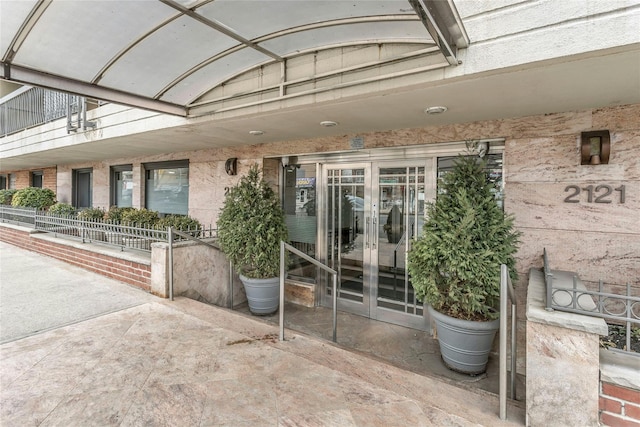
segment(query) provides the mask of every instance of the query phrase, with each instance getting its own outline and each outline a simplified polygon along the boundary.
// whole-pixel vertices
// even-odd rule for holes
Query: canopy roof
[[[451,0],[171,0],[107,1],[1,0],[0,5],[1,26],[0,45],[3,79],[50,88],[177,115],[195,116],[214,111],[206,106],[227,99],[246,94],[247,88],[240,87],[234,92],[216,90],[250,72],[276,66],[279,74],[274,82],[261,84],[260,91],[274,90],[279,97],[286,96],[288,85],[295,83],[288,64],[301,56],[349,47],[382,45],[412,46],[413,51],[401,50],[395,55],[381,55],[375,62],[369,57],[353,55],[353,63],[315,70],[303,81],[318,81],[346,71],[362,70],[416,55],[437,55],[441,60],[428,62],[432,66],[442,67],[457,63],[456,50],[468,46],[468,39]]]

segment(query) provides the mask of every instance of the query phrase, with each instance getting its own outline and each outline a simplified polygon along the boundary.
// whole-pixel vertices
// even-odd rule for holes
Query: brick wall
[[[57,193],[57,167],[53,167],[41,168],[37,169],[13,171],[8,171],[7,176],[10,174],[16,176],[16,189],[23,189],[32,186],[31,175],[32,172],[42,172],[43,176],[43,188],[48,188]]]
[[[43,175],[43,187],[53,190],[55,192],[57,192],[57,167],[46,168],[42,169]]]
[[[15,188],[17,189],[21,189],[29,187],[31,185],[30,180],[30,171],[26,170],[21,170],[23,171],[18,171],[12,172],[10,173],[16,177],[16,184]]]
[[[24,231],[11,227],[0,226],[0,240],[27,250],[43,254],[94,272],[148,291],[151,289],[151,265],[129,260],[106,254],[77,248],[73,246],[55,242],[51,240],[42,238],[40,233],[31,233],[25,229]]]
[[[614,427],[640,427],[640,391],[620,386],[606,382],[601,382],[599,406],[600,414],[600,420],[603,425]]]

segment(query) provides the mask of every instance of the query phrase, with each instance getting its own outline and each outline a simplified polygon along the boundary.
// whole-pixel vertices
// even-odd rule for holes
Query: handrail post
[[[169,297],[172,302],[174,299],[174,280],[173,249],[173,228],[168,226],[168,232],[169,252],[168,256],[169,260]]]
[[[234,300],[234,295],[233,274],[233,264],[230,260],[229,263],[229,283],[230,303],[230,309],[233,310],[234,305],[233,298]]]
[[[279,317],[279,340],[284,342],[284,298],[285,294],[284,289],[285,282],[284,278],[285,272],[285,242],[281,240],[280,245],[280,294]]]
[[[334,272],[332,282],[332,288],[333,322],[333,334],[332,336],[333,342],[337,342],[337,274]]]
[[[511,349],[510,396],[512,400],[516,400],[516,389],[515,385],[517,354],[517,313],[516,296],[511,281],[508,269],[506,265],[502,263],[500,273],[500,312],[499,361],[499,391],[500,417],[503,421],[507,419],[507,384],[506,380],[507,370],[507,297],[511,302]]]
[[[500,293],[500,325],[499,348],[499,364],[500,368],[499,377],[499,395],[500,417],[501,420],[506,420],[507,416],[506,411],[506,377],[507,357],[506,353],[507,347],[506,337],[507,319],[507,287],[506,280],[508,276],[507,266],[502,263],[501,268]]]
[[[285,263],[284,261],[285,251],[288,250],[315,265],[321,269],[333,275],[333,282],[332,286],[333,298],[333,341],[336,342],[337,320],[337,271],[327,266],[283,241],[281,241],[280,254],[280,321],[280,341],[284,340],[284,295]]]
[[[550,270],[546,248],[543,248],[543,266],[545,278],[545,289],[546,293],[545,310],[548,311],[553,311],[552,305],[553,293],[553,276]]]
[[[517,350],[516,346],[517,334],[517,307],[514,300],[511,305],[511,332],[512,330],[511,339],[511,363],[510,386],[510,396],[512,400],[516,400],[516,385],[515,387],[516,374]]]

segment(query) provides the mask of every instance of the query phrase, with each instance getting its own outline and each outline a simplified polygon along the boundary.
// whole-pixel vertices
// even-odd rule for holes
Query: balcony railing
[[[80,128],[85,129],[96,125],[86,120],[86,98],[36,87],[25,86],[0,99],[0,137],[4,136],[56,120],[67,117],[67,132],[75,131]]]

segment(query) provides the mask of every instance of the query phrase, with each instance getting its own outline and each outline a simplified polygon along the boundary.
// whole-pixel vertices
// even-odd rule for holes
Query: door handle
[[[364,230],[365,242],[365,248],[369,248],[369,243],[370,245],[369,238],[369,228],[370,217],[366,217],[365,222]]]
[[[372,242],[372,248],[376,250],[377,230],[377,217],[375,209],[373,212],[372,221],[372,230],[371,230],[373,234],[371,242]]]

